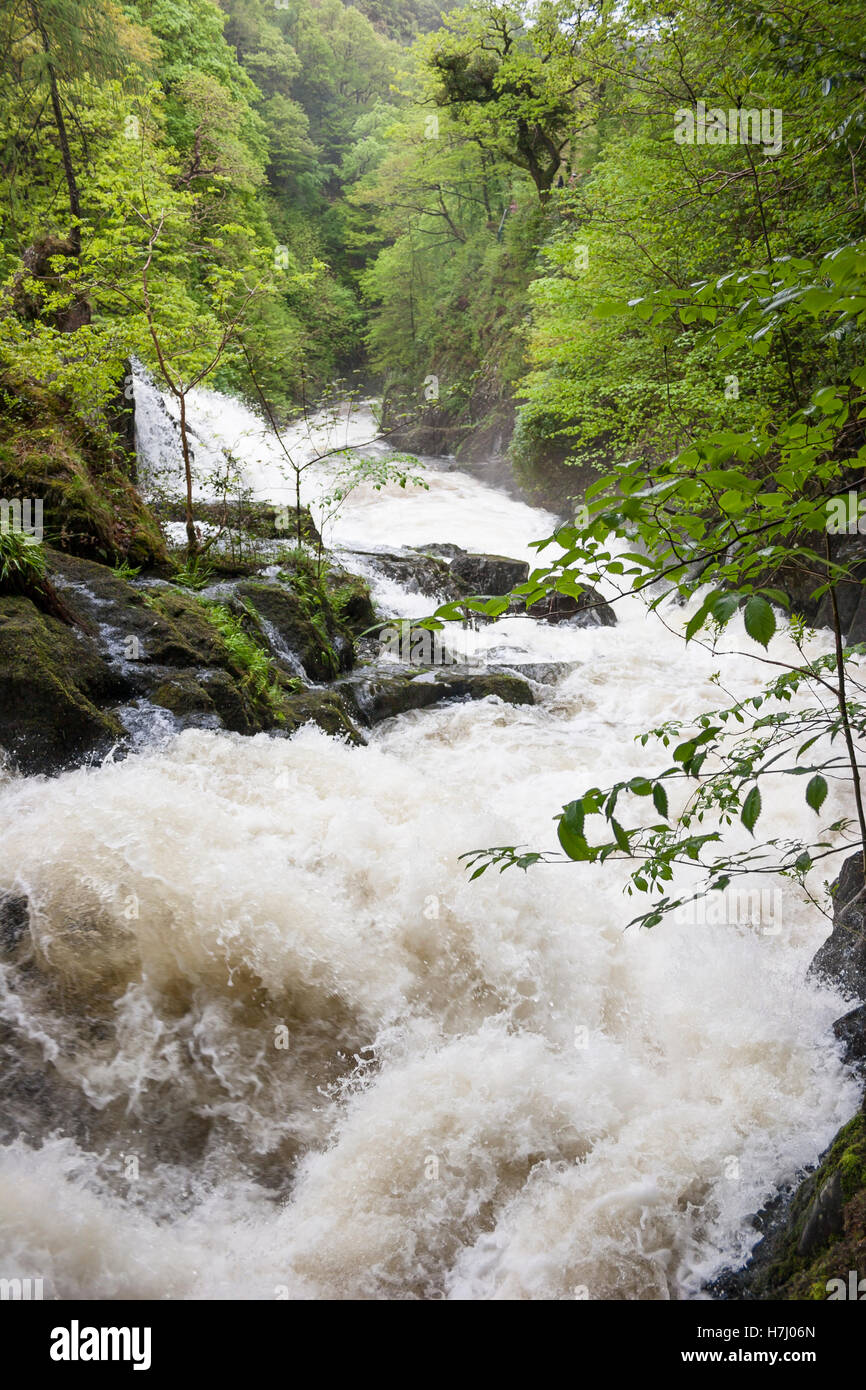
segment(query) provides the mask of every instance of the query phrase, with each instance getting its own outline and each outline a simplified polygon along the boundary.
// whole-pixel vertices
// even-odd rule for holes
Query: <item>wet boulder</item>
[[[354,662],[354,650],[351,632],[338,621],[327,603],[317,601],[317,596],[277,583],[250,581],[238,585],[238,597],[253,609],[273,650],[292,665],[291,658],[295,657],[308,678],[315,681],[325,681],[350,668]]]
[[[552,591],[541,600],[533,604],[526,610],[529,616],[553,624],[564,624],[576,627],[602,626],[607,627],[616,625],[617,620],[613,607],[605,601],[594,587],[588,585],[577,598]]]
[[[507,594],[516,586],[527,581],[529,573],[528,563],[500,555],[486,554],[472,554],[464,552],[454,557],[451,563],[451,572],[474,594],[495,597]]]
[[[476,671],[452,666],[441,670],[412,667],[404,671],[365,668],[337,687],[361,724],[371,726],[402,713],[452,701],[478,700],[493,696],[510,705],[530,705],[535,703],[531,688],[526,681],[508,671]]]
[[[856,854],[846,859],[832,889],[834,904],[834,925],[830,935],[817,952],[810,967],[810,973],[822,976],[854,998],[866,1002],[866,888],[864,884],[862,855]]]
[[[348,702],[342,698],[340,692],[335,690],[308,690],[290,696],[284,707],[285,722],[283,726],[287,732],[292,732],[308,723],[314,723],[329,735],[339,737],[352,744],[361,745],[366,743],[351,715]]]
[[[23,773],[53,772],[81,761],[89,753],[106,753],[124,734],[115,716],[99,707],[126,694],[125,682],[105,659],[93,637],[41,612],[26,597],[4,597],[0,599],[0,743]]]
[[[454,575],[445,559],[437,555],[416,549],[398,550],[357,550],[341,552],[350,561],[360,561],[363,568],[384,576],[409,592],[422,594],[436,603],[456,600],[468,592],[468,588]]]

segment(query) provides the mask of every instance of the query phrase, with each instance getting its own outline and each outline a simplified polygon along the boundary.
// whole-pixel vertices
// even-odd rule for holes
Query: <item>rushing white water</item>
[[[459,854],[489,844],[554,845],[551,816],[581,789],[661,765],[659,752],[631,741],[643,728],[720,703],[714,671],[741,697],[761,684],[761,669],[742,656],[715,657],[683,643],[631,600],[614,629],[563,629],[512,618],[478,635],[489,653],[567,664],[531,708],[490,700],[408,714],[379,727],[368,747],[349,747],[308,726],[290,740],[195,731],[121,761],[47,780],[10,778],[0,785],[0,888],[30,897],[33,941],[13,948],[0,972],[0,1003],[11,1104],[25,1132],[0,1155],[1,1272],[39,1277],[59,1296],[524,1299],[697,1297],[706,1278],[749,1248],[748,1215],[819,1153],[858,1099],[829,1032],[844,1003],[804,974],[828,926],[787,882],[769,932],[734,922],[669,921],[652,932],[623,929],[636,910],[620,866],[555,865],[469,881]],[[429,491],[355,496],[338,523],[337,541],[367,547],[445,541],[521,557],[552,520],[456,471],[429,471]],[[276,449],[243,406],[206,394],[192,419],[213,454],[215,424],[263,498],[280,473]],[[764,822],[793,835],[808,813],[780,786],[765,795]],[[749,646],[741,629],[726,645]]]

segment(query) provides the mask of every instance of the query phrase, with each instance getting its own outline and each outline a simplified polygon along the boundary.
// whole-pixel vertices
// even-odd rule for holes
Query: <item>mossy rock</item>
[[[236,733],[251,734],[269,729],[285,727],[279,712],[264,699],[257,699],[248,689],[243,682],[226,670],[212,670],[203,677],[203,685],[224,728]]]
[[[368,584],[362,577],[332,565],[325,576],[325,584],[329,603],[336,617],[356,638],[376,625],[377,619]]]
[[[736,1299],[823,1300],[828,1298],[828,1281],[841,1278],[847,1285],[849,1271],[855,1270],[866,1276],[866,1111],[861,1110],[841,1129],[816,1170],[804,1179],[788,1203],[781,1202],[781,1213],[766,1215],[767,1233],[756,1247],[746,1268],[723,1279],[713,1291]]]
[[[92,637],[72,629],[50,615],[40,613],[28,598],[4,597],[0,599],[0,745],[10,753],[23,773],[53,772],[76,763],[90,752],[104,752],[123,737],[123,729],[113,716],[99,708],[100,703],[121,697],[126,691],[121,679],[105,660]]]
[[[232,666],[231,658],[201,599],[192,594],[173,587],[167,586],[151,591],[147,598],[148,608],[166,621],[152,631],[149,641],[150,659],[160,664],[179,665]]]
[[[153,703],[168,710],[179,717],[205,715],[216,717],[216,711],[213,701],[205,688],[198,680],[185,674],[180,675],[160,684],[150,697]]]
[[[102,431],[84,425],[62,400],[36,387],[0,382],[0,496],[42,500],[45,535],[59,549],[112,564],[124,560],[137,567],[162,565],[168,561],[164,541],[155,516],[143,502],[134,485],[135,461],[111,434],[107,417]]]
[[[248,735],[274,727],[284,727],[275,712],[250,698],[238,680],[224,670],[206,672],[200,679],[186,672],[181,672],[159,685],[150,696],[152,703],[169,710],[184,726],[193,727],[216,723],[227,730]]]
[[[135,585],[117,576],[105,567],[77,557],[55,554],[50,558],[50,572],[61,594],[93,630],[110,628],[120,645],[137,638],[137,657],[124,663],[133,692],[176,714],[185,723],[199,723],[209,714],[229,730],[247,734],[279,726],[278,710],[270,700],[250,688],[248,671],[230,651],[206,602],[194,593],[169,585]],[[253,639],[268,653],[267,641],[252,619],[244,622]]]
[[[297,658],[307,676],[314,681],[327,681],[354,664],[354,647],[351,630],[336,617],[326,600],[301,588],[281,584],[247,581],[238,586],[237,594],[273,632],[272,647],[280,654],[280,646]]]
[[[353,744],[360,745],[366,741],[352,720],[340,695],[333,691],[306,691],[289,697],[284,707],[285,719],[284,729],[291,732],[310,722],[314,723],[329,735],[340,737]]]
[[[527,682],[511,674],[493,671],[479,672],[455,669],[436,670],[411,667],[405,672],[387,674],[379,670],[362,670],[336,687],[343,695],[358,721],[369,726],[406,712],[430,707],[435,704],[452,701],[478,700],[493,696],[510,705],[530,705],[535,703],[531,688]]]

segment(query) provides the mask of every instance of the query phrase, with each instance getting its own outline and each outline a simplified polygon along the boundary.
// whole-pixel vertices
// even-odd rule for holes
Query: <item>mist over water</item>
[[[61,1298],[689,1298],[755,1240],[746,1217],[818,1154],[858,1102],[829,1027],[844,1005],[804,974],[829,924],[785,881],[778,933],[734,922],[667,922],[650,932],[624,928],[642,905],[623,895],[623,866],[552,865],[469,881],[460,854],[490,844],[555,848],[553,814],[584,788],[664,765],[662,749],[632,743],[643,729],[729,701],[709,679],[721,668],[726,690],[741,698],[761,685],[760,667],[741,656],[714,656],[683,641],[627,599],[615,628],[565,629],[514,617],[474,634],[475,653],[502,660],[564,663],[560,679],[536,686],[536,706],[511,707],[493,699],[405,714],[376,728],[367,747],[349,747],[308,726],[291,738],[188,731],[121,760],[59,776],[0,780],[0,890],[28,896],[32,930],[8,945],[0,971],[3,1112],[22,1133],[0,1150],[0,1244],[4,1274],[39,1277]],[[356,493],[329,540],[351,550],[448,542],[527,559],[554,519],[454,469],[430,466],[427,490]],[[289,500],[278,448],[250,410],[207,391],[191,414],[207,458],[228,446],[260,499]],[[170,425],[139,383],[139,440],[152,463],[170,459]],[[811,813],[782,784],[766,792],[763,821],[792,836]],[[367,412],[292,441],[313,451],[372,437]],[[391,583],[386,611],[418,614],[433,606]],[[312,510],[329,473],[327,462],[305,475]],[[732,623],[725,645],[742,651],[749,639]]]

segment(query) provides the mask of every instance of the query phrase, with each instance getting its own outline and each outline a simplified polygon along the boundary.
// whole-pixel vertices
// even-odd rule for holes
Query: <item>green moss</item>
[[[165,544],[155,517],[143,503],[133,483],[134,459],[107,434],[88,429],[61,400],[35,387],[0,381],[0,496],[30,498],[43,502],[45,537],[49,543],[70,553],[110,563],[126,562],[134,566],[162,565],[166,562]]]
[[[838,1164],[842,1177],[842,1188],[845,1199],[850,1201],[866,1184],[866,1136],[863,1132],[864,1124],[862,1117],[858,1117],[859,1125],[857,1136],[858,1142],[845,1150],[841,1156]]]
[[[90,638],[74,631],[53,616],[39,612],[27,597],[0,597],[0,745],[12,752],[24,772],[51,771],[69,764],[91,748],[108,748],[123,732],[116,719],[98,708],[100,702],[116,694],[115,679]]]
[[[296,550],[287,553],[280,571],[280,584],[252,580],[239,586],[238,593],[263,623],[269,624],[284,644],[298,659],[309,677],[315,681],[327,681],[354,665],[354,632],[370,625],[367,614],[372,611],[366,586],[339,571],[331,572],[324,564],[321,568],[305,550]]]
[[[242,684],[257,702],[263,703],[269,707],[278,723],[285,720],[284,708],[285,690],[276,682],[271,658],[244,629],[241,619],[222,605],[212,602],[204,602],[205,613],[222,637],[224,643],[235,665],[242,673]]]
[[[804,1180],[793,1198],[784,1227],[772,1237],[769,1258],[759,1262],[750,1288],[753,1296],[790,1300],[827,1299],[827,1281],[840,1278],[847,1283],[849,1270],[866,1271],[866,1113],[860,1111],[840,1130],[816,1171]],[[830,1213],[831,1220],[816,1225],[815,1214],[823,1208]]]

